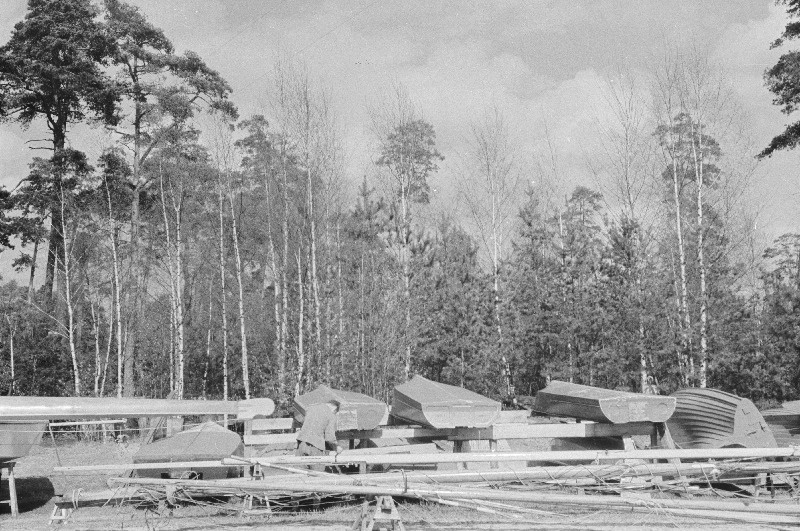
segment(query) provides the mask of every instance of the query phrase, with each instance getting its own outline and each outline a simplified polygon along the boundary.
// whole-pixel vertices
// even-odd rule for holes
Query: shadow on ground
[[[47,477],[26,477],[16,479],[16,486],[19,508],[21,513],[32,511],[40,508],[49,503],[54,496],[55,492],[52,482]],[[0,499],[4,500],[8,500],[8,486],[6,481],[4,480],[0,489]],[[10,505],[4,504],[0,506],[0,515],[5,514],[10,514]]]

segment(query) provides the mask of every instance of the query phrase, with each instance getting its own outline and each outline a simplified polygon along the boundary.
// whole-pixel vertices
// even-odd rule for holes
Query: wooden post
[[[1,502],[0,503],[7,504],[10,506],[12,517],[16,517],[19,515],[18,502],[15,480],[14,467],[16,463],[12,461],[4,463],[0,463],[0,479],[2,479],[2,470],[6,468],[8,477],[9,496],[9,500]]]
[[[183,429],[184,418],[181,416],[167,416],[167,421],[166,436],[168,437],[182,431]]]

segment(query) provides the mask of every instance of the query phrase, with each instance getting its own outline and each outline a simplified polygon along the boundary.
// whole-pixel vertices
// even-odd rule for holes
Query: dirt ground
[[[18,461],[16,467],[17,485],[21,514],[19,518],[11,519],[7,505],[0,508],[0,530],[19,530],[54,529],[48,523],[56,496],[71,493],[79,488],[84,491],[108,489],[107,480],[112,474],[66,475],[52,472],[54,466],[97,464],[129,463],[139,446],[136,442],[123,445],[115,443],[60,441],[55,445],[45,438],[28,456]],[[132,507],[112,507],[82,508],[74,512],[67,523],[57,525],[64,530],[179,530],[202,529],[264,530],[293,529],[306,531],[319,530],[348,530],[360,512],[360,505],[353,503],[318,512],[249,516],[240,516],[217,506],[137,509]],[[657,513],[634,513],[542,507],[535,507],[540,513],[516,519],[506,515],[485,513],[462,507],[449,507],[428,503],[398,502],[398,509],[407,529],[481,529],[501,531],[513,531],[527,529],[615,529],[759,529],[752,525],[733,526],[728,523],[682,518]],[[4,480],[0,497],[8,497]],[[762,529],[778,529],[763,525]]]

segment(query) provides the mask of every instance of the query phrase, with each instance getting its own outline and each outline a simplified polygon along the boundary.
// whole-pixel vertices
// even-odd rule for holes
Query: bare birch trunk
[[[564,312],[567,312],[567,290],[566,251],[564,243],[564,229],[562,212],[559,210],[558,214],[559,232],[559,242],[561,254],[561,258],[560,263],[561,267],[562,301],[564,308]],[[568,369],[569,373],[569,382],[574,384],[575,363],[573,350],[571,340],[571,335],[567,339],[567,349],[569,357],[568,361],[569,365]]]
[[[232,238],[235,258],[236,274],[238,289],[238,303],[240,330],[241,346],[241,355],[242,377],[246,400],[250,398],[249,363],[248,356],[244,302],[241,253],[239,247],[237,221],[233,198],[233,193],[231,185],[230,173],[228,171],[228,198],[232,221]]]
[[[70,251],[67,239],[65,203],[65,199],[62,189],[61,206],[61,228],[62,234],[61,239],[62,245],[64,272],[64,281],[65,299],[68,319],[67,332],[73,369],[74,386],[75,396],[81,396],[81,385],[80,370],[75,341],[74,328],[74,311],[72,302],[71,283],[71,266]]]
[[[164,189],[163,174],[160,170],[160,192],[164,227],[165,231],[168,272],[170,279],[170,296],[172,311],[172,329],[175,335],[170,346],[170,366],[174,373],[174,385],[172,390],[176,392],[176,398],[183,399],[183,374],[184,338],[183,307],[182,292],[183,288],[182,275],[182,233],[181,229],[182,217],[182,198],[176,203],[174,196],[171,201],[172,207],[175,212],[175,241],[173,245],[171,234],[171,229],[167,212],[166,194]]]
[[[337,284],[338,306],[338,314],[337,318],[338,324],[338,331],[337,342],[339,346],[340,368],[340,381],[343,382],[346,377],[345,366],[345,349],[343,344],[344,336],[344,301],[343,290],[342,271],[340,221],[337,216],[336,233],[337,255]]]
[[[90,302],[90,313],[94,337],[95,357],[94,386],[94,393],[95,397],[99,397],[99,390],[101,370],[101,353],[99,331],[99,325],[93,302]]]
[[[267,208],[267,219],[268,247],[269,260],[271,265],[273,289],[273,304],[274,318],[275,338],[273,349],[276,355],[278,366],[278,374],[279,388],[282,381],[285,377],[285,353],[283,349],[281,322],[281,311],[282,285],[279,281],[278,274],[278,263],[273,234],[271,209]],[[267,199],[268,201],[271,196],[271,191],[269,179],[266,169],[264,170],[264,183]],[[266,295],[267,285],[267,278],[265,273],[264,278],[264,295]],[[285,268],[285,260],[281,266]],[[279,401],[283,396],[279,394]]]
[[[29,304],[33,302],[34,288],[34,284],[36,267],[36,263],[38,256],[39,239],[34,240],[34,246],[32,256],[30,269],[28,290],[27,295],[27,300]]]
[[[288,186],[288,177],[286,145],[285,140],[281,146],[282,172],[282,185],[283,213],[282,228],[283,246],[281,276],[282,307],[281,322],[279,372],[279,399],[284,401],[287,385],[287,373],[286,369],[287,355],[289,308],[288,278],[289,240],[289,222],[290,208]]]
[[[302,388],[302,381],[305,371],[304,331],[303,330],[305,309],[304,308],[303,270],[299,249],[296,256],[298,280],[297,278],[299,294],[298,293],[299,303],[298,326],[297,353],[298,359],[297,373],[294,391],[294,396],[298,396]]]
[[[699,384],[701,388],[707,387],[707,371],[708,363],[707,340],[707,318],[706,265],[704,258],[704,217],[703,206],[704,172],[702,152],[703,147],[702,130],[702,124],[698,123],[699,131],[695,132],[694,127],[694,122],[691,122],[691,129],[693,138],[697,134],[698,140],[696,145],[692,137],[692,150],[696,175],[697,199],[697,261],[699,273],[700,291],[700,365]]]
[[[113,312],[111,321],[116,320],[117,328],[116,338],[117,344],[117,397],[122,399],[123,393],[123,353],[121,308],[120,285],[119,257],[118,250],[118,228],[115,220],[113,216],[113,209],[110,192],[107,180],[105,180],[106,196],[110,222],[112,226],[111,237],[112,263],[113,268],[112,289],[113,293],[112,298]]]
[[[175,267],[177,275],[176,280],[176,322],[177,342],[176,346],[177,364],[177,399],[184,399],[185,350],[185,327],[183,294],[185,283],[183,277],[183,251],[182,226],[182,204],[174,205],[174,198],[173,203],[176,214],[176,263]]]
[[[410,241],[411,223],[411,210],[408,201],[408,191],[404,185],[401,185],[402,230],[403,275],[405,322],[405,357],[404,374],[406,381],[411,378],[412,365],[411,316],[411,293],[410,289],[411,279],[410,261],[411,257]]]
[[[675,258],[674,253],[671,256],[671,266],[673,277],[673,286],[675,294],[675,303],[677,319],[677,327],[682,336],[683,334],[683,328],[679,278],[675,263]],[[686,367],[685,363],[684,352],[676,347],[677,353],[677,359],[679,370],[679,374],[685,386],[686,385],[687,377]]]
[[[684,384],[688,385],[689,379],[694,377],[694,370],[693,355],[691,351],[691,319],[688,309],[688,296],[685,249],[682,228],[682,211],[680,197],[679,179],[677,163],[676,145],[672,131],[670,131],[673,191],[673,199],[675,207],[676,233],[678,247],[680,292],[679,298],[680,310],[682,321],[682,335],[684,351],[682,355],[684,360],[683,364],[688,370],[688,374],[684,376]]]
[[[320,353],[322,349],[321,324],[321,303],[319,293],[319,286],[317,270],[317,260],[316,223],[314,207],[313,181],[310,166],[311,161],[310,156],[310,149],[308,145],[309,140],[306,138],[305,154],[306,174],[307,200],[310,234],[310,276],[314,306],[314,319],[316,346],[315,347],[317,353]],[[308,100],[307,86],[305,94],[306,127],[306,135],[310,135],[310,103]]]
[[[212,333],[212,313],[213,291],[213,278],[209,278],[208,301],[208,314],[206,350],[206,357],[205,361],[202,381],[201,396],[205,399],[207,395],[207,389],[208,375],[211,357]]]
[[[7,314],[6,319],[9,325],[9,343],[10,365],[10,378],[11,380],[8,395],[11,396],[15,393],[16,382],[15,373],[15,351],[14,338],[17,326],[11,320]]]
[[[228,400],[229,396],[228,355],[228,330],[227,315],[226,292],[225,250],[224,239],[224,209],[223,207],[224,201],[221,187],[218,194],[219,230],[219,267],[221,283],[221,302],[222,324],[223,354],[223,400]]]
[[[109,365],[114,333],[114,319],[113,314],[109,320],[108,336],[106,346],[106,351],[100,383],[99,397],[104,396],[105,387],[107,376],[107,370]]]

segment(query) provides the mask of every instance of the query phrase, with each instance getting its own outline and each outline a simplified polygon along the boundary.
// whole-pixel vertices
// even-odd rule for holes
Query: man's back
[[[336,416],[332,408],[327,403],[311,405],[306,412],[304,421],[301,429],[297,432],[296,439],[301,442],[305,442],[323,451],[326,449],[326,442],[335,449],[336,443]]]

